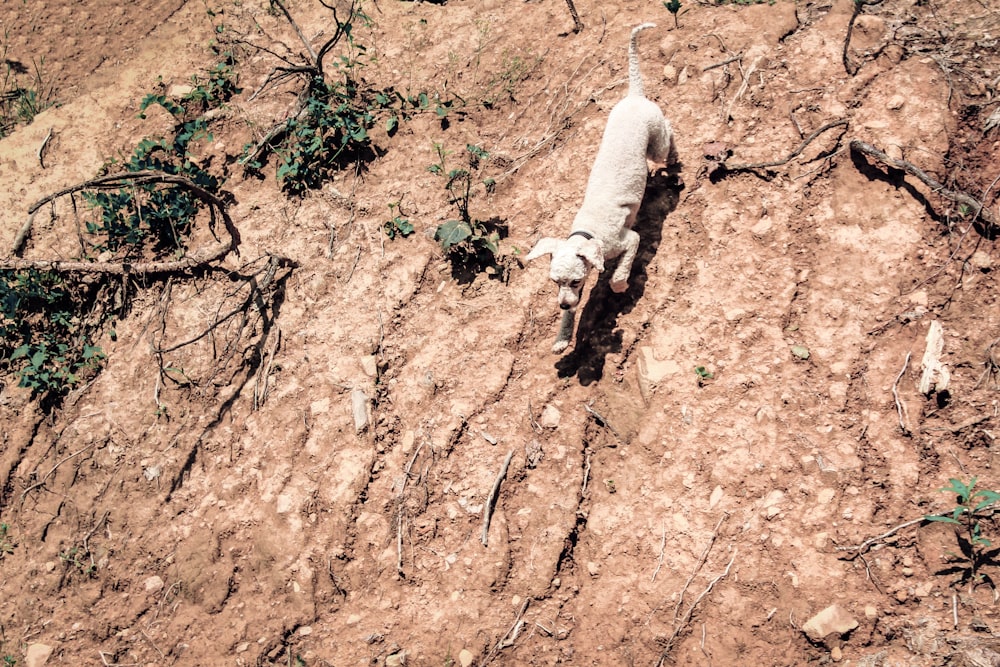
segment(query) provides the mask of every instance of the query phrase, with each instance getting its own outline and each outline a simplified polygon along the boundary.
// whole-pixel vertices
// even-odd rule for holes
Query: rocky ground
[[[260,0],[49,1],[0,7],[8,67],[28,78],[38,62],[53,105],[0,141],[0,248],[10,248],[34,201],[97,175],[104,164],[172,126],[165,111],[137,115],[145,94],[177,92],[231,51],[242,92],[210,118],[212,138],[197,149],[224,181],[239,246],[205,270],[123,277],[130,312],[100,337],[104,366],[54,407],[43,405],[9,373],[0,392],[0,523],[0,653],[9,665],[555,665],[1000,665],[1000,625],[993,548],[949,524],[920,519],[956,507],[949,479],[1000,489],[992,464],[999,425],[994,213],[997,209],[1000,8],[994,0],[777,1],[765,5],[683,1],[676,21],[662,2],[578,3],[580,32],[562,1],[369,2],[352,38],[366,49],[365,80],[408,93],[431,91],[454,103],[444,122],[433,112],[417,113],[389,137],[379,117],[372,159],[297,197],[281,192],[272,160],[257,179],[239,167],[240,152],[296,107],[292,83],[265,88],[269,73],[305,49],[282,12]],[[680,175],[653,174],[636,227],[644,240],[626,294],[611,293],[605,277],[589,280],[576,343],[561,357],[549,352],[560,319],[546,260],[521,261],[538,237],[565,233],[580,202],[608,112],[625,91],[625,46],[632,25],[656,21],[639,42],[646,89],[675,125]],[[507,226],[500,246],[507,275],[454,274],[432,231],[457,213],[432,164],[464,165],[466,144],[490,153],[475,175],[496,181],[471,199],[474,216]],[[36,215],[23,257],[71,260],[78,249],[68,200]],[[306,40],[318,48],[336,27],[329,8],[303,0],[286,5]],[[389,239],[383,225],[401,211],[417,232]],[[1000,536],[990,508],[983,508],[977,539]],[[194,246],[214,241],[203,224]]]

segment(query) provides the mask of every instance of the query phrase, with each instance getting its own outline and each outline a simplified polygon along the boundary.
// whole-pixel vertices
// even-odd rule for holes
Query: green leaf
[[[957,520],[951,516],[931,515],[925,515],[924,519],[928,521],[940,522],[945,523],[961,525],[961,523]]]
[[[435,234],[435,239],[441,243],[443,249],[446,250],[464,241],[472,235],[473,231],[470,225],[460,220],[450,220],[437,227]]]
[[[386,126],[387,132],[389,136],[393,136],[396,132],[398,128],[399,121],[397,116],[392,116],[387,119]]]

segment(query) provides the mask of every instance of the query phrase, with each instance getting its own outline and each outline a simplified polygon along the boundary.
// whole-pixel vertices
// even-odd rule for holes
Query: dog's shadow
[[[578,313],[575,347],[555,364],[559,377],[577,376],[580,383],[586,386],[603,378],[606,357],[608,353],[619,352],[622,348],[622,331],[616,327],[619,316],[631,311],[643,296],[648,277],[647,267],[659,248],[666,218],[675,209],[684,186],[676,172],[662,169],[653,173],[648,180],[633,229],[640,235],[640,244],[631,272],[628,289],[622,294],[614,293],[609,286],[610,274],[617,264],[617,259],[610,261],[604,272],[599,275],[582,311]]]

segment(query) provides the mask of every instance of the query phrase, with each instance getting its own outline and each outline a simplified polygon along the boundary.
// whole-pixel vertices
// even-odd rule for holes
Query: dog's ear
[[[604,272],[604,259],[603,248],[600,243],[592,239],[587,239],[579,249],[577,254],[583,258],[594,268],[599,272]]]
[[[525,257],[525,261],[530,261],[542,256],[554,253],[561,241],[561,239],[546,237],[539,240],[535,246]]]

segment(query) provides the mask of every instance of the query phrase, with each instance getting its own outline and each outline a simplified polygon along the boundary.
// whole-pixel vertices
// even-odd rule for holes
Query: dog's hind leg
[[[573,335],[575,320],[575,309],[562,310],[562,316],[559,331],[555,342],[552,347],[552,352],[558,354],[562,352],[568,347]]]

